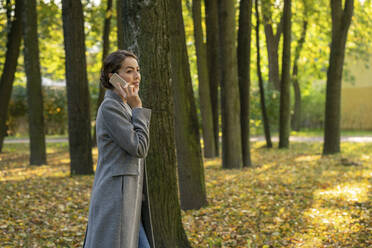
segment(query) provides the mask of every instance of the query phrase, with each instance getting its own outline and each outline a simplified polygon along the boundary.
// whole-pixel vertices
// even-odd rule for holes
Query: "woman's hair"
[[[123,62],[127,57],[131,57],[137,60],[138,60],[137,56],[131,52],[124,50],[118,50],[108,55],[104,60],[103,65],[101,71],[100,82],[102,86],[103,87],[109,89],[114,89],[113,85],[109,82],[109,73],[116,73],[121,67]]]

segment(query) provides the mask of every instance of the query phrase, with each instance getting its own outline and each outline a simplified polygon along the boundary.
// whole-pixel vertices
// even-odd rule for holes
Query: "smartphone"
[[[120,86],[125,87],[128,83],[116,73],[114,73],[110,78],[109,80],[112,85],[119,90],[120,89],[119,85],[122,85]]]

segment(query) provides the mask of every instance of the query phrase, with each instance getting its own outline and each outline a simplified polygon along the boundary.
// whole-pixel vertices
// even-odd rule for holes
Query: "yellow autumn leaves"
[[[293,143],[290,150],[262,149],[263,142],[253,143],[252,156],[254,167],[241,170],[222,170],[220,159],[205,161],[205,174],[208,202],[208,207],[197,210],[182,211],[182,218],[185,230],[193,247],[366,247],[372,246],[370,237],[372,224],[371,217],[372,143],[346,143],[342,145],[343,154],[325,157],[321,156],[321,143]],[[93,176],[69,177],[69,160],[67,143],[48,143],[48,164],[38,167],[28,166],[28,144],[6,144],[0,158],[0,192],[2,199],[0,206],[0,247],[81,247],[83,240],[86,223]],[[356,162],[356,165],[346,166],[341,163],[342,159]],[[96,162],[98,152],[94,150],[93,154]]]

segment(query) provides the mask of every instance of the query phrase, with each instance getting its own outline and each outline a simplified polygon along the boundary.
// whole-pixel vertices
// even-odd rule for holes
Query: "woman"
[[[96,121],[96,128],[98,152],[98,161],[91,196],[87,228],[83,247],[90,248],[132,248],[136,247],[143,248],[155,247],[152,229],[146,177],[145,160],[149,146],[149,127],[151,110],[143,107],[138,93],[141,78],[137,58],[134,54],[124,50],[117,50],[106,57],[101,73],[101,85],[107,89],[102,103],[98,111]],[[109,79],[115,72],[126,81],[128,87],[114,88]]]

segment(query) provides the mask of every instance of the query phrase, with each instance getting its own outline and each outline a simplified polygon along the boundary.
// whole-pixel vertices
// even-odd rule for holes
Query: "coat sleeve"
[[[114,101],[110,101],[102,104],[102,108],[101,109],[104,123],[110,135],[114,141],[118,145],[132,156],[139,158],[144,158],[147,154],[149,146],[149,126],[151,115],[151,110],[146,108],[134,108],[132,111],[132,120],[128,119],[123,110],[123,108],[118,102]]]

